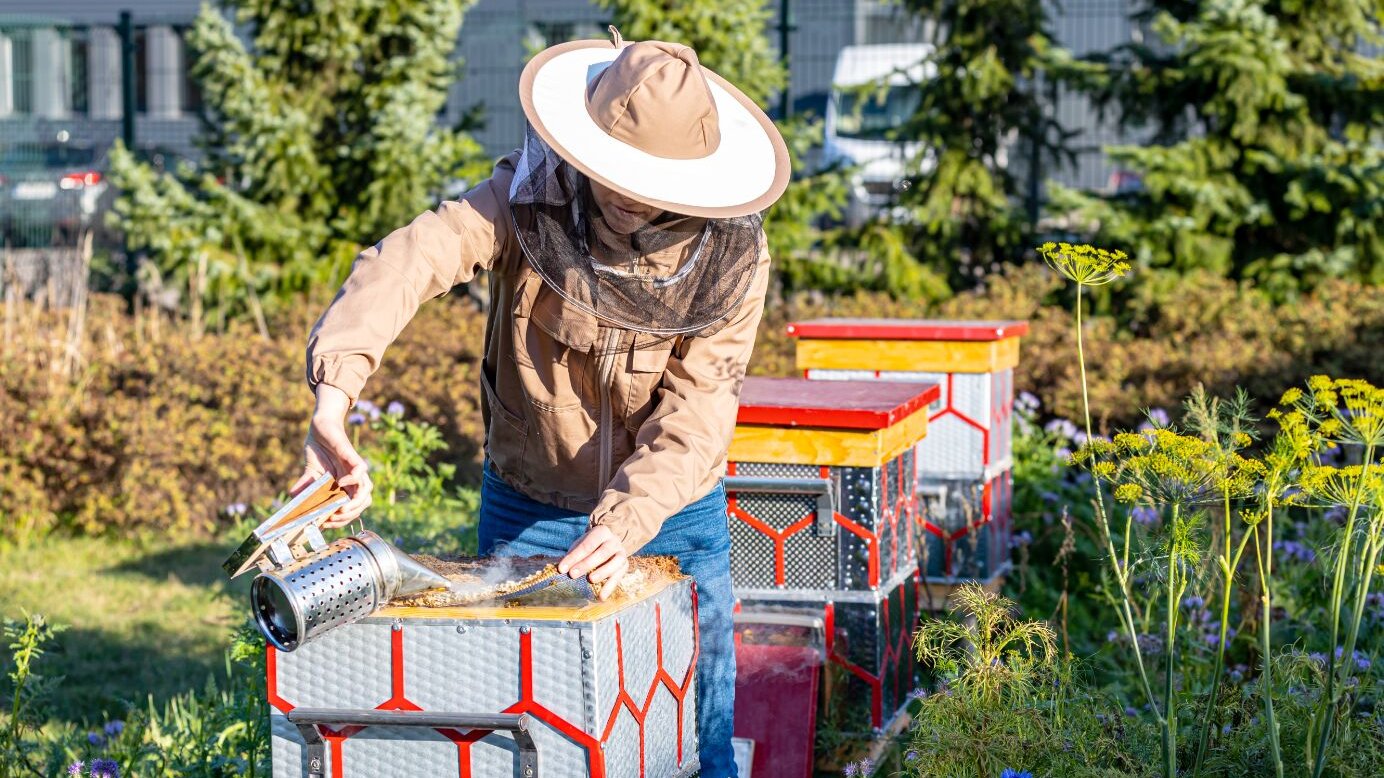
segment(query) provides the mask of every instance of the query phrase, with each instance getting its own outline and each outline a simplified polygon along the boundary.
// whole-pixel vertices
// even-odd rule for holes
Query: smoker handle
[[[724,477],[724,489],[729,492],[770,493],[812,495],[816,496],[816,519],[813,529],[816,536],[830,537],[835,535],[837,526],[835,521],[836,503],[832,479],[826,478],[805,478],[733,475]]]
[[[538,757],[536,745],[530,732],[532,720],[528,714],[457,714],[420,711],[370,711],[343,709],[296,708],[286,713],[287,720],[296,726],[308,747],[308,778],[325,778],[325,744],[318,727],[328,725],[337,728],[344,726],[398,726],[436,728],[477,729],[511,731],[519,751],[520,775],[526,778],[538,778]]]

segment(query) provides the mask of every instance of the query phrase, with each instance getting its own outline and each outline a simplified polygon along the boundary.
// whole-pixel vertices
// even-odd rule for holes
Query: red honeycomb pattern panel
[[[683,727],[685,700],[693,685],[700,648],[697,592],[694,584],[692,591],[693,651],[683,678],[676,680],[664,665],[664,644],[660,603],[654,604],[656,651],[658,668],[641,705],[636,704],[625,681],[623,640],[618,614],[615,629],[619,690],[599,741],[574,724],[536,702],[533,685],[532,634],[528,627],[521,627],[518,636],[520,648],[520,700],[504,709],[503,713],[525,713],[555,729],[584,747],[590,778],[605,778],[606,770],[603,748],[621,714],[628,711],[638,725],[640,741],[640,775],[644,774],[644,720],[660,687],[667,689],[677,702],[677,748],[679,763],[683,760],[684,731]],[[404,626],[391,630],[391,697],[376,706],[376,710],[423,710],[407,698],[404,687]],[[470,746],[491,734],[491,730],[472,730],[436,729],[438,733],[452,741],[458,748],[458,778],[473,778],[470,755]],[[367,727],[349,726],[338,730],[322,727],[322,737],[329,747],[332,778],[343,778],[345,766],[343,743]],[[296,707],[278,694],[277,651],[271,644],[267,647],[266,668],[267,699],[274,708],[285,714]]]
[[[1008,545],[1011,534],[1012,492],[1012,472],[1006,469],[984,483],[980,495],[979,520],[969,525],[965,524],[949,529],[920,516],[917,522],[925,532],[941,539],[943,546],[942,575],[955,576],[954,553],[957,542],[967,538],[974,532],[986,531],[992,567],[1008,557]],[[943,511],[949,510],[950,506],[942,505]]]
[[[829,661],[836,664],[864,682],[870,690],[871,724],[876,729],[884,726],[886,712],[890,713],[903,702],[903,695],[913,687],[911,681],[916,668],[916,658],[911,648],[912,626],[917,620],[917,606],[922,577],[915,573],[912,579],[896,587],[888,596],[889,600],[897,599],[897,606],[902,618],[891,619],[890,602],[881,600],[879,614],[878,670],[873,672],[852,661],[839,650],[836,642],[835,603],[826,603],[824,613],[826,648]],[[886,700],[885,679],[892,677],[895,699]],[[912,598],[906,589],[913,587]]]
[[[917,457],[898,456],[881,467],[879,503],[883,506],[880,516],[875,517],[873,530],[837,512],[832,515],[836,524],[862,540],[868,548],[867,587],[874,588],[880,586],[886,545],[891,573],[913,562],[917,547],[916,527],[918,514],[918,505],[915,487],[917,480]],[[775,585],[787,585],[786,539],[810,528],[816,520],[815,510],[806,512],[802,518],[779,530],[744,509],[735,492],[727,490],[728,514],[769,538],[774,546]],[[820,466],[819,478],[831,478],[831,466]],[[726,475],[736,475],[737,463],[729,462]],[[890,489],[890,470],[894,471],[896,489]],[[911,472],[905,472],[905,458],[912,463]]]

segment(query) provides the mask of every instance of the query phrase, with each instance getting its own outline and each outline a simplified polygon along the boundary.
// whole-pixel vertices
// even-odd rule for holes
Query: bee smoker
[[[395,597],[450,585],[446,578],[426,568],[369,529],[327,544],[319,526],[349,500],[326,473],[255,529],[223,566],[232,579],[256,567],[261,571],[251,585],[251,609],[259,629],[276,649],[289,652],[327,631],[364,618]]]

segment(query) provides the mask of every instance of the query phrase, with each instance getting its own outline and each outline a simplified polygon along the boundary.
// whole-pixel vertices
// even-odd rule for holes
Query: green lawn
[[[0,549],[0,617],[18,617],[22,610],[45,615],[52,623],[68,625],[38,668],[43,674],[65,676],[52,701],[53,718],[92,726],[121,715],[128,703],[143,704],[151,693],[159,702],[178,692],[203,685],[210,674],[224,675],[224,652],[231,630],[244,618],[246,582],[227,583],[219,565],[229,552],[229,544],[206,541],[162,542],[48,538],[28,548]]]

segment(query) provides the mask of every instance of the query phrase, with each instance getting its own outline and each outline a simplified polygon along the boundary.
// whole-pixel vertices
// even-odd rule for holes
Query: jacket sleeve
[[[448,201],[423,214],[358,255],[345,282],[309,334],[306,355],[307,382],[313,393],[322,382],[340,389],[356,402],[368,378],[379,366],[384,353],[424,301],[444,295],[455,285],[471,280],[479,270],[492,268],[510,250],[513,240],[508,209],[508,192],[518,152],[499,160],[491,177],[454,201]]]
[[[769,254],[762,247],[752,286],[734,320],[712,336],[687,338],[671,355],[659,389],[658,405],[636,435],[634,452],[617,471],[592,513],[590,525],[608,525],[629,553],[634,553],[655,537],[664,521],[699,497],[712,471],[724,467],[726,454],[734,430],[740,392],[757,333],[769,280]]]

